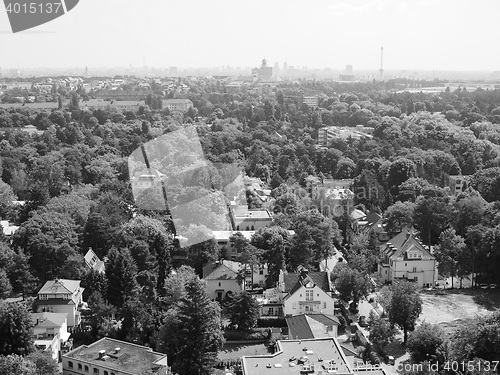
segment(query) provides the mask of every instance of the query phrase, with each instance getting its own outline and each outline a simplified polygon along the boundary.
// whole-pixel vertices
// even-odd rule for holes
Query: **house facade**
[[[317,313],[334,314],[334,299],[332,295],[332,287],[328,272],[308,272],[306,268],[301,268],[298,273],[280,273],[280,285],[282,290],[283,312],[285,316],[289,316],[298,315],[306,313]]]
[[[378,271],[382,282],[392,282],[395,280],[408,280],[414,282],[420,287],[430,287],[434,286],[437,279],[437,264],[436,259],[420,242],[411,232],[406,230],[391,239],[380,247],[380,260],[378,266]]]
[[[38,312],[64,313],[67,314],[67,325],[71,328],[79,325],[81,321],[81,310],[84,304],[82,295],[84,288],[80,288],[80,280],[55,279],[55,280],[47,281],[38,293],[38,297],[34,302],[34,309]]]
[[[205,265],[203,269],[203,279],[206,283],[207,293],[212,300],[222,301],[228,298],[229,296],[240,293],[244,290],[244,284],[238,274],[240,267],[240,263],[226,260],[223,260]]]
[[[45,312],[43,313],[32,313],[31,316],[34,326],[33,331],[33,339],[35,348],[41,350],[50,351],[51,355],[54,360],[60,361],[61,355],[70,350],[72,345],[69,341],[70,334],[67,329],[67,313],[51,313]]]

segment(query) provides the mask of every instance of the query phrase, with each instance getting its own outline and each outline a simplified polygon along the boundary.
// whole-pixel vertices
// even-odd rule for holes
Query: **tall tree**
[[[26,360],[34,364],[36,369],[36,375],[59,375],[60,373],[59,369],[58,362],[52,358],[51,351],[44,351],[38,350],[31,353],[25,357]]]
[[[369,331],[369,337],[370,341],[376,345],[381,353],[384,353],[385,347],[392,342],[396,334],[396,330],[387,319],[375,315],[374,311],[372,310],[369,317],[370,326]]]
[[[391,287],[392,294],[388,308],[388,317],[390,322],[400,327],[404,333],[404,343],[406,344],[408,336],[408,332],[414,331],[416,321],[422,311],[422,301],[415,285],[407,281],[400,281],[398,282],[394,282]]]
[[[454,285],[454,278],[459,273],[460,268],[460,261],[470,253],[463,238],[457,234],[453,228],[449,228],[442,232],[439,238],[439,243],[436,247],[435,254],[438,261],[438,266],[440,273],[444,276],[451,276],[452,281],[451,286],[453,289]],[[461,268],[467,267],[467,264],[462,264]],[[464,272],[460,272],[462,276]]]
[[[353,269],[349,265],[342,263],[338,263],[335,267],[332,273],[336,290],[340,293],[340,298],[344,301],[348,303],[352,301],[352,306],[353,310],[357,310],[357,306],[361,299],[367,296],[371,286],[368,275]]]
[[[36,365],[31,361],[26,358],[16,354],[11,354],[13,355],[0,356],[0,374],[19,375],[40,375],[37,372]]]
[[[446,337],[444,330],[438,325],[431,324],[424,321],[410,336],[407,343],[407,347],[411,355],[412,360],[416,363],[419,363],[424,361],[428,361],[432,363],[436,362],[438,359],[439,348],[444,344]]]
[[[32,337],[33,331],[33,323],[27,307],[25,303],[16,303],[0,302],[0,355],[18,354],[23,355],[29,354],[33,349]]]
[[[107,300],[116,307],[121,308],[127,299],[133,298],[138,293],[138,284],[136,279],[137,273],[137,267],[128,249],[126,248],[120,249],[112,248],[108,254],[108,260],[105,271],[108,282],[107,289]]]
[[[244,291],[241,293],[234,296],[227,307],[230,322],[233,327],[237,327],[238,330],[248,330],[255,327],[260,314],[260,307],[254,296]]]
[[[168,355],[172,365],[172,371],[181,375],[208,375],[212,373],[212,369],[217,359],[217,354],[224,341],[222,329],[221,314],[220,308],[217,303],[211,301],[206,292],[204,283],[197,278],[191,278],[185,286],[185,293],[168,313],[160,334],[160,349]]]
[[[387,208],[387,209],[383,216],[384,220],[386,224],[386,230],[391,236],[395,235],[399,233],[405,228],[411,228],[413,225],[413,213],[415,208],[415,204],[408,201],[404,202],[398,201],[397,202]]]

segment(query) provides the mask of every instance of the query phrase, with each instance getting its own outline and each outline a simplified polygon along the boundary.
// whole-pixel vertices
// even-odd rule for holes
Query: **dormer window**
[[[48,295],[46,294],[40,294],[39,296],[40,300],[46,300],[48,299]]]

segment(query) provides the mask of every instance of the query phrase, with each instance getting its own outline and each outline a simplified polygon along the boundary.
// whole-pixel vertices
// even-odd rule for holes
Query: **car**
[[[489,289],[497,289],[498,287],[498,285],[496,284],[489,284]]]
[[[360,316],[358,322],[359,326],[364,327],[368,327],[369,325],[368,321],[367,320],[366,316]]]
[[[387,364],[391,365],[395,365],[395,358],[392,356],[387,356]]]

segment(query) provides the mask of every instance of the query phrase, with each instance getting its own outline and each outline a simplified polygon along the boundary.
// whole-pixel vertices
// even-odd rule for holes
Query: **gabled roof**
[[[306,276],[298,273],[289,273],[284,275],[284,285],[285,289],[284,291],[289,293],[290,295],[294,293],[301,287],[311,282],[327,293],[331,291],[327,272],[308,272]]]
[[[57,313],[43,312],[41,313],[32,313],[31,316],[32,320],[35,325],[35,328],[48,328],[61,327],[67,319],[67,313]]]
[[[389,241],[381,247],[382,252],[387,255],[392,259],[403,257],[406,261],[408,259],[407,252],[411,250],[417,250],[422,252],[423,256],[420,260],[432,260],[436,258],[420,243],[420,241],[410,232],[406,230],[400,233],[394,237]]]
[[[320,314],[303,314],[299,315],[286,317],[286,320],[290,335],[292,335],[291,339],[307,339],[327,337],[329,336],[325,332],[325,326],[341,325],[336,317],[330,315]]]
[[[222,262],[210,263],[206,265],[203,269],[203,275],[205,280],[236,280],[238,275],[237,272],[239,269],[239,264],[241,263],[224,260]]]
[[[55,279],[57,280],[53,280],[47,281],[37,294],[72,294],[79,290],[80,284],[80,280]]]
[[[382,216],[379,214],[375,212],[370,212],[363,220],[363,222],[366,222],[365,226],[367,227],[371,227],[378,222],[378,221],[382,219]]]

